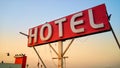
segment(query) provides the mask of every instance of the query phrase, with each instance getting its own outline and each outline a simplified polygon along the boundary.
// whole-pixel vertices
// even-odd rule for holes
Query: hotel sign
[[[92,8],[87,9],[73,14],[63,17],[59,19],[54,20],[49,22],[46,22],[46,23],[29,29],[28,38],[28,45],[29,47],[38,45],[43,44],[44,44],[57,41],[64,40],[72,38],[85,36],[88,35],[99,33],[103,32],[108,31],[110,30],[110,26],[109,23],[106,9],[105,4],[101,4],[101,5],[96,6]]]

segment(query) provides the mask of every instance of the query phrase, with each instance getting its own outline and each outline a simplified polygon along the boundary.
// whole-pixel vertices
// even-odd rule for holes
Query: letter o
[[[50,39],[52,35],[52,28],[50,24],[45,24],[41,27],[40,32],[40,37],[42,41],[45,41]],[[45,28],[48,28],[48,34],[45,38],[44,36],[44,32]]]

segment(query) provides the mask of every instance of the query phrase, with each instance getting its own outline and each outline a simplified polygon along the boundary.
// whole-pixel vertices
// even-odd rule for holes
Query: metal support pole
[[[62,41],[58,41],[58,55],[59,53],[58,60],[58,68],[63,68],[63,46]]]
[[[38,56],[42,63],[44,67],[45,68],[47,68],[40,56],[36,49],[35,48],[34,46],[33,48],[34,50]]]
[[[50,43],[48,43],[49,45],[56,54],[58,57],[59,55],[55,49],[54,49]]]
[[[111,25],[110,25],[112,33],[118,46],[120,50],[120,45],[116,36],[113,29],[112,29]]]
[[[54,59],[58,59],[58,68],[63,68],[63,59],[68,58],[68,56],[64,57],[65,54],[74,40],[73,38],[63,53],[63,42],[62,41],[58,41],[58,54],[57,52],[52,46],[50,43],[49,45],[56,54],[58,57],[51,58]]]
[[[120,45],[117,38],[113,29],[110,23],[110,27],[113,35],[117,44],[120,50]],[[109,22],[110,20],[112,14],[108,15],[108,12],[107,14]]]
[[[69,44],[68,46],[63,53],[63,57],[64,55],[67,51],[71,45],[74,40],[74,37]]]
[[[42,63],[44,67],[45,68],[47,68],[40,56],[38,52],[37,51],[33,45],[34,52],[35,51],[38,56],[38,57]],[[25,36],[27,36],[27,38],[30,36],[24,33],[20,32],[19,33]]]
[[[28,37],[28,35],[24,33],[20,32],[19,33],[21,34]]]

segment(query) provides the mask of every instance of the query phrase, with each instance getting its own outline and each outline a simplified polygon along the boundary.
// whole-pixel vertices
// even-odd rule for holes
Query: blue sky
[[[7,1],[1,0],[0,4],[1,12],[0,10],[1,16],[0,15],[1,19],[1,22],[7,22],[2,24],[3,26],[7,26],[10,27],[10,25],[14,25],[13,29],[17,27],[17,28],[21,29],[21,25],[23,28],[23,26],[25,27],[25,25],[29,27],[26,27],[27,28],[38,25],[47,21],[47,22],[52,20],[57,19],[64,16],[80,11],[84,10],[85,9],[90,8],[97,5],[104,3],[107,5],[108,13],[113,15],[112,16],[112,17],[115,23],[116,22],[117,24],[118,19],[115,19],[114,16],[117,18],[119,18],[119,14],[116,13],[119,11],[119,7],[118,9],[119,2],[115,1],[105,0],[107,1],[101,0],[97,1],[91,0],[93,1],[85,0],[87,1],[80,0],[82,1],[70,1],[70,2],[62,0],[60,1],[55,0],[49,1],[46,0],[42,1],[37,0],[35,1],[30,0],[28,1],[29,0],[23,1],[25,0],[21,1],[15,0],[17,1],[13,0]],[[114,28],[114,24],[111,23],[113,26]],[[118,11],[114,11],[117,10],[118,10]],[[15,26],[18,25],[20,26]],[[4,30],[4,27],[3,28]]]
[[[31,59],[35,58],[34,62],[37,63],[38,61],[37,55],[35,53],[32,48],[27,47],[27,38],[19,34],[20,30],[21,31],[25,33],[28,33],[28,29],[42,24],[68,15],[96,6],[100,4],[105,3],[108,11],[108,14],[112,14],[112,16],[110,22],[120,43],[120,25],[119,20],[120,16],[119,12],[120,10],[119,5],[120,7],[120,1],[118,0],[114,1],[114,0],[89,0],[46,0],[0,0],[0,39],[0,56],[3,58],[1,59],[0,57],[0,62],[3,60],[10,63],[14,62],[14,59],[12,55],[13,55],[17,53],[23,53],[27,54],[28,58],[28,59],[27,63],[31,65],[31,67],[37,67],[32,63]],[[116,67],[120,67],[120,59],[117,57],[120,57],[120,51],[117,45],[111,32],[106,32],[100,34],[84,37],[80,38],[76,38],[67,54],[70,58],[67,59],[67,67],[70,68],[78,68],[83,67],[90,68],[100,68],[109,67],[110,64],[111,66],[111,68]],[[36,47],[41,54],[45,63],[47,63],[48,68],[56,68],[56,66],[54,65],[58,63],[57,62],[56,60],[53,60],[51,58],[49,50],[49,46],[47,44],[44,46]],[[11,57],[6,57],[5,53],[6,53],[9,52],[12,54]],[[76,49],[78,49],[78,54],[76,54]],[[51,55],[55,56],[56,55],[52,52],[53,54]],[[69,43],[69,41],[67,42],[65,42],[65,44]],[[74,46],[76,45],[83,45],[81,46]],[[45,52],[46,48],[48,51]],[[57,46],[53,46],[56,48],[57,48]],[[56,63],[54,64],[53,61]],[[78,42],[81,41],[81,43]],[[94,61],[93,62],[93,63],[90,62]],[[94,59],[92,58],[95,57]],[[4,59],[7,58],[9,59]],[[101,60],[104,59],[103,61]],[[79,58],[79,62],[78,60]]]

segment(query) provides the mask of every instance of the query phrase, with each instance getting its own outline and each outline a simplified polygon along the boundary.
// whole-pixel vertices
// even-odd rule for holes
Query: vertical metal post
[[[62,41],[58,41],[58,55],[59,53],[58,58],[58,68],[63,68],[63,45]]]

